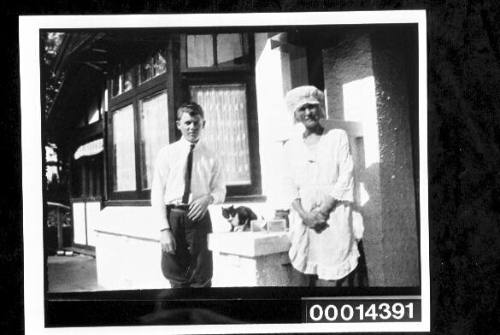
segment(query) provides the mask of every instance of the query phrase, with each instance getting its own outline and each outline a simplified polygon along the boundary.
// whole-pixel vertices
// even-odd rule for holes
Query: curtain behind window
[[[141,164],[142,168],[141,183],[142,189],[150,189],[152,180],[154,162],[159,149],[169,143],[168,120],[168,101],[167,94],[165,91],[157,95],[139,101],[139,106],[141,133]]]
[[[247,109],[246,88],[244,84],[220,84],[218,85],[196,85],[190,86],[190,93],[193,100],[202,106],[205,113],[206,124],[203,139],[212,150],[218,154],[222,161],[222,165],[225,173],[226,181],[227,185],[251,185],[250,169],[248,131],[247,118]]]
[[[117,110],[112,113],[113,145],[113,186],[113,191],[132,191],[136,189],[135,168],[134,126],[134,117],[132,104]]]
[[[212,35],[187,35],[187,67],[210,67],[214,65],[213,52],[213,39]]]
[[[217,66],[231,66],[237,64],[241,64],[245,62],[245,58],[248,54],[248,45],[242,34],[217,34]]]

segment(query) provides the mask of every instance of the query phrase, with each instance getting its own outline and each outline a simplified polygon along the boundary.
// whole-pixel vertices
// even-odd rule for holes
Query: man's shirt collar
[[[180,138],[179,142],[183,148],[185,148],[189,149],[192,143],[193,142],[188,141],[183,137]],[[201,137],[197,142],[193,143],[195,144],[194,150],[196,150],[202,143]]]

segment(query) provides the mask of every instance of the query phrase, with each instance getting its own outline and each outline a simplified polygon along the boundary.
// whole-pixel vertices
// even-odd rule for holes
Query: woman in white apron
[[[290,220],[290,229],[291,247],[289,253],[292,267],[305,276],[310,286],[342,286],[349,285],[357,267],[359,254],[356,238],[353,233],[352,222],[353,182],[353,163],[349,148],[348,136],[343,129],[324,130],[319,121],[324,117],[324,94],[314,86],[302,86],[289,91],[286,97],[287,108],[293,114],[299,130],[285,145],[285,187],[292,209]]]

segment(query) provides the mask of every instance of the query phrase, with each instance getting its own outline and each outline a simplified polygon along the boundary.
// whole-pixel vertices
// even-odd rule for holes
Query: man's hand
[[[174,237],[172,232],[170,229],[166,229],[161,231],[160,241],[161,245],[162,251],[169,253],[175,254],[176,245]]]
[[[201,219],[205,214],[209,205],[212,203],[213,199],[214,198],[210,195],[207,195],[200,197],[192,201],[189,206],[188,218],[191,220],[195,221]]]

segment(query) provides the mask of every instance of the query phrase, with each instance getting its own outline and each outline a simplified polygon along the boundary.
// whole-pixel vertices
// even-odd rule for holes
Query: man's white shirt
[[[151,204],[155,213],[160,229],[169,227],[165,210],[165,205],[181,203],[184,190],[184,178],[186,169],[187,157],[189,153],[191,143],[183,138],[164,147],[158,152],[155,163],[151,193]],[[189,198],[189,202],[202,196],[211,195],[215,204],[224,202],[226,192],[226,188],[224,180],[222,167],[218,158],[200,139],[196,144],[193,150],[193,161],[191,179],[191,192]]]

